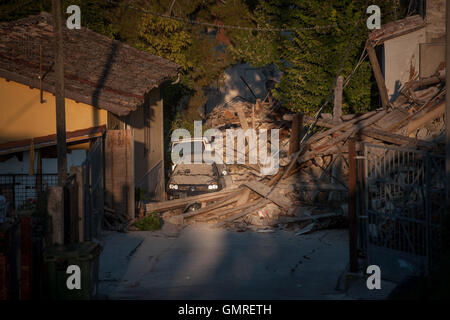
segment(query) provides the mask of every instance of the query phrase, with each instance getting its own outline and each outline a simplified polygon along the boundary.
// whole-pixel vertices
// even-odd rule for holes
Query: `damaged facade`
[[[432,154],[443,155],[445,148],[445,127],[443,119],[445,112],[445,64],[443,60],[421,49],[424,44],[437,43],[442,36],[442,16],[435,11],[443,10],[429,0],[425,19],[419,16],[413,16],[384,25],[381,29],[373,31],[368,38],[368,44],[378,50],[378,64],[371,63],[374,69],[381,68],[380,88],[386,87],[388,97],[385,107],[361,114],[342,114],[341,106],[335,105],[334,114],[323,113],[315,118],[304,115],[291,114],[278,103],[267,96],[263,98],[256,97],[250,102],[244,99],[223,104],[217,104],[206,117],[206,125],[221,130],[225,141],[226,128],[280,129],[280,170],[273,176],[262,176],[257,165],[247,163],[227,165],[233,182],[232,187],[214,194],[145,205],[146,212],[160,212],[171,222],[184,224],[206,222],[219,226],[227,226],[240,230],[251,229],[260,230],[279,226],[292,227],[301,233],[342,223],[349,215],[348,195],[351,166],[349,152],[350,142],[355,141],[356,154],[363,152],[363,145],[375,144],[382,147],[404,148]],[[294,126],[300,126],[300,133],[312,125],[319,128],[301,144]],[[201,210],[190,213],[183,213],[183,207],[195,201],[203,203]],[[249,150],[245,149],[247,160]]]
[[[430,77],[438,70],[442,71],[445,67],[445,12],[446,2],[441,0],[435,1],[426,1],[425,16],[424,18],[418,15],[412,16],[383,25],[380,30],[374,30],[369,36],[369,40],[376,47],[389,98],[392,103],[398,97],[400,89],[404,86],[406,82],[416,79],[417,77],[422,78]]]

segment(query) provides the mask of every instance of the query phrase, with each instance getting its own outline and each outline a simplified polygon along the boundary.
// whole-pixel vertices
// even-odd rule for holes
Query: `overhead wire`
[[[169,19],[190,24],[219,28],[226,29],[232,29],[249,31],[268,32],[294,32],[312,30],[316,30],[331,29],[342,26],[346,26],[354,24],[354,22],[336,23],[321,26],[317,25],[309,27],[295,28],[291,29],[287,28],[268,28],[250,27],[235,25],[231,25],[214,23],[204,22],[196,20],[187,19],[177,16],[165,14],[162,14],[150,11],[143,8],[138,8],[132,5],[127,5],[128,8],[158,17]]]
[[[353,42],[358,32],[364,14],[362,13],[360,18],[357,23],[354,31],[348,45],[344,56],[342,60],[339,68],[334,79],[332,86],[331,86],[326,100],[319,109],[315,115],[315,120],[309,127],[307,131],[302,138],[300,142],[301,146],[308,138],[309,140],[310,135],[317,124],[319,118],[325,107],[330,101],[333,96],[333,92],[337,82],[337,80],[343,69],[346,61],[350,52]],[[370,0],[367,0],[364,8],[366,8]]]
[[[156,13],[142,8],[138,8],[129,3],[127,7],[131,9],[158,17],[169,19],[185,23],[210,27],[251,31],[266,32],[293,32],[313,30],[319,30],[330,29],[342,26],[351,25],[355,22],[335,23],[329,25],[319,26],[319,25],[308,27],[288,29],[290,28],[270,28],[250,27],[204,22],[196,20],[182,18],[182,17],[172,15]],[[355,28],[344,55],[337,73],[331,86],[326,100],[321,106],[315,115],[315,119],[314,123],[310,125],[307,131],[302,138],[300,143],[303,143],[309,136],[316,125],[321,114],[326,105],[330,103],[337,80],[343,69],[346,61],[350,53],[351,47],[356,36],[360,25],[364,16],[364,11],[363,11],[360,18],[355,26]],[[343,87],[344,88],[348,85],[352,77],[367,57],[367,51],[364,49],[358,61],[350,74],[345,79]],[[369,0],[367,0],[363,10],[367,7]]]

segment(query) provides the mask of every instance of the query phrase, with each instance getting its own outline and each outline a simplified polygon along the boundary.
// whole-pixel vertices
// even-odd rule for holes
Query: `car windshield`
[[[188,156],[188,155],[183,154],[190,152],[191,156],[191,162],[194,162],[194,157],[193,159],[192,155],[198,154],[196,155],[202,155],[205,149],[205,147],[202,141],[195,141],[193,142],[180,142],[173,145],[173,151],[175,152],[174,156],[173,154],[174,160],[178,161],[180,157],[184,158]],[[177,155],[175,150],[179,151]]]

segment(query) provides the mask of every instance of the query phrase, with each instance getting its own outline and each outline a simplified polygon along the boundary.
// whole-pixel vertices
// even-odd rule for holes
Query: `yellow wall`
[[[48,135],[56,133],[55,102],[55,98],[53,94],[44,91],[43,97],[46,102],[42,104],[40,102],[40,89],[32,89],[27,86],[0,78],[0,143]],[[72,131],[106,124],[107,118],[107,111],[93,107],[83,103],[77,103],[71,99],[66,99],[66,131]]]

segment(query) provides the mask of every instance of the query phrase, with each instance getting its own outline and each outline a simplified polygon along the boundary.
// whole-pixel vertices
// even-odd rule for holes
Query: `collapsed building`
[[[159,212],[169,221],[181,224],[205,222],[220,226],[228,226],[239,230],[250,229],[260,230],[278,226],[289,227],[293,225],[300,233],[341,222],[348,215],[349,141],[356,141],[356,148],[359,152],[363,143],[400,147],[441,154],[445,151],[445,59],[434,52],[432,60],[428,58],[425,44],[429,42],[435,44],[442,38],[442,34],[430,33],[426,26],[432,25],[436,31],[435,24],[426,23],[420,16],[413,16],[386,24],[369,35],[366,47],[375,75],[382,74],[382,78],[376,78],[382,102],[381,108],[365,113],[343,115],[339,102],[335,98],[334,114],[321,113],[314,117],[290,113],[268,94],[265,98],[248,101],[237,99],[217,106],[207,115],[206,126],[220,130],[225,138],[227,128],[257,129],[279,129],[279,170],[275,175],[269,176],[260,175],[260,166],[248,162],[248,143],[244,151],[247,162],[227,165],[233,184],[224,190],[209,194],[163,202],[154,202],[140,205],[144,213]],[[194,201],[202,204],[201,209],[183,214],[185,206]],[[402,65],[404,70],[389,67],[400,55],[408,57]],[[301,140],[309,125],[320,129]],[[413,53],[404,49],[401,45],[405,41],[412,43]]]

